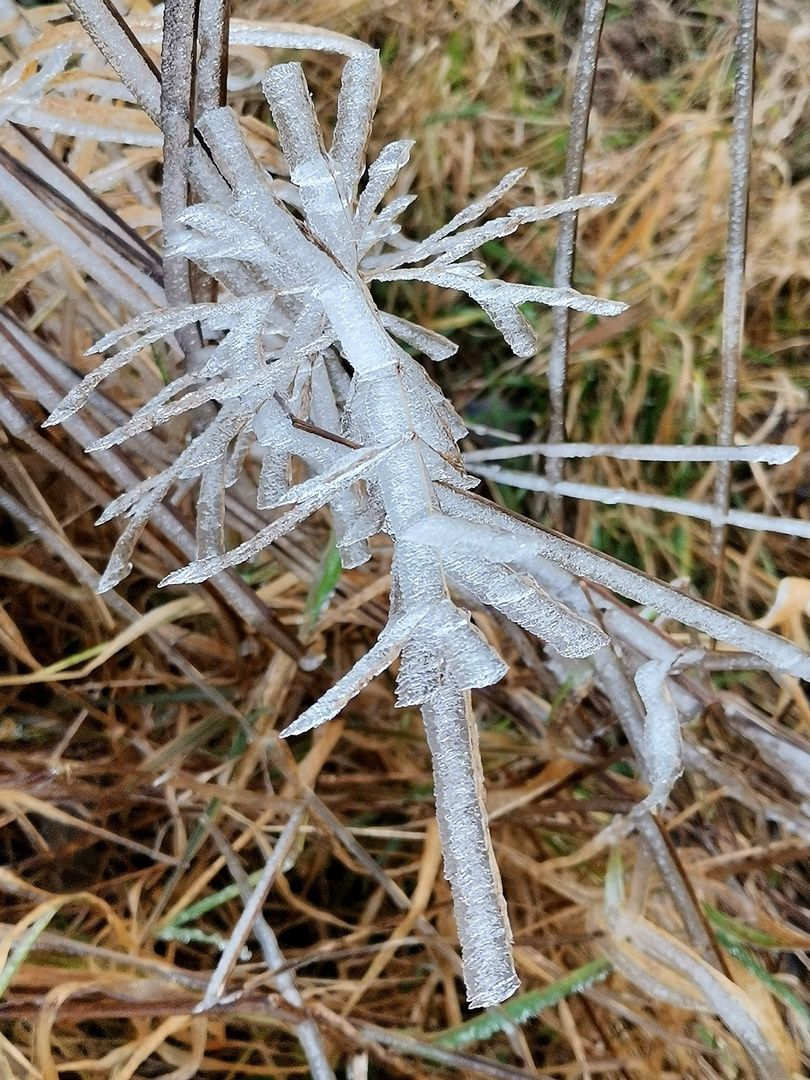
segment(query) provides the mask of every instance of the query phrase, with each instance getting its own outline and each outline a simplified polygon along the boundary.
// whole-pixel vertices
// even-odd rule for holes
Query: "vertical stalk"
[[[562,197],[571,198],[580,192],[598,49],[607,0],[585,0],[568,138]],[[568,308],[553,308],[552,313],[553,332],[548,369],[550,409],[549,443],[565,442],[565,397],[570,320]],[[575,258],[577,213],[560,215],[554,265],[553,284],[555,288],[571,288]],[[546,475],[552,484],[559,483],[563,474],[563,458],[546,459]],[[559,530],[562,526],[562,499],[552,494],[550,501],[553,523]]]
[[[161,204],[164,246],[169,243],[178,226],[178,219],[188,204],[188,153],[192,138],[198,5],[195,0],[167,0],[165,5],[161,67],[160,125],[164,135]],[[164,254],[164,281],[167,303],[171,306],[181,307],[193,303],[188,259],[182,256]],[[176,336],[186,360],[186,370],[194,370],[201,345],[199,329],[195,324],[177,331]]]
[[[477,729],[471,706],[470,692],[461,690],[447,681],[421,709],[433,764],[436,816],[438,822],[446,877],[450,884],[462,953],[463,970],[469,1007],[486,1007],[499,1003],[516,991],[519,985],[512,958],[512,935],[488,828]]]
[[[230,12],[230,0],[199,0],[197,34],[199,50],[195,90],[195,120],[208,110],[226,105],[227,89],[227,67]]]
[[[729,204],[721,353],[721,398],[717,442],[719,446],[732,446],[735,427],[736,407],[744,328],[745,275],[755,66],[757,12],[757,0],[739,0],[735,58],[734,113],[730,152],[731,157]],[[714,496],[714,509],[717,516],[725,516],[728,511],[730,495],[731,463],[717,462]],[[712,540],[712,551],[716,565],[714,601],[719,604],[722,595],[724,574],[723,559],[727,527],[723,524],[715,527]]]
[[[199,0],[197,38],[199,53],[196,74],[194,101],[194,123],[209,111],[227,105],[228,40],[230,17],[230,0]],[[195,302],[213,302],[217,299],[218,288],[216,280],[192,263],[190,269],[191,291]]]

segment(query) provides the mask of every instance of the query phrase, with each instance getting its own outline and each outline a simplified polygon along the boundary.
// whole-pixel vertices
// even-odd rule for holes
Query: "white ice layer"
[[[665,661],[650,660],[637,669],[634,680],[645,711],[643,746],[645,772],[652,789],[647,800],[652,808],[661,808],[665,804],[674,783],[682,771],[682,742],[678,712],[674,704],[667,682],[671,665]]]

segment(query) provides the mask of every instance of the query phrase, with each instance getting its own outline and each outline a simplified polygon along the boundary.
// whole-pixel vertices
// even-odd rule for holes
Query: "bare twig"
[[[580,192],[599,43],[607,0],[585,0],[569,128],[562,198],[571,198]],[[548,440],[551,444],[565,442],[565,397],[570,317],[568,310],[556,307],[552,312],[553,334],[548,363],[548,377],[550,420]],[[552,282],[556,288],[570,288],[573,278],[576,244],[577,212],[560,216]],[[546,470],[550,483],[557,483],[562,477],[562,459],[551,458],[546,461]],[[552,495],[551,506],[555,527],[560,528],[562,521],[562,499]]]

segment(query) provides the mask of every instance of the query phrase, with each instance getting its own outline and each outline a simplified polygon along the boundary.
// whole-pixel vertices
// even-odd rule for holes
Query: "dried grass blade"
[[[216,968],[210,977],[204,996],[193,1012],[201,1013],[218,1004],[223,994],[226,982],[253,927],[275,877],[296,837],[305,809],[303,805],[293,811],[284,830],[281,834],[247,902]]]
[[[207,605],[201,597],[193,595],[175,600],[154,609],[141,616],[109,642],[61,660],[27,674],[0,676],[0,686],[33,685],[84,678],[118,652],[142,636],[151,632],[159,627],[191,615],[199,614],[207,610]],[[74,671],[65,670],[89,654],[93,654],[86,664]]]
[[[95,235],[105,244],[115,249],[119,256],[130,261],[162,287],[162,262],[152,247],[72,170],[26,127],[12,122],[10,125],[26,143],[39,164],[40,171],[29,170],[32,179],[56,204],[82,223],[84,228]],[[64,190],[46,181],[45,172],[58,176]],[[91,207],[97,216],[91,216]],[[21,169],[27,168],[18,162]]]
[[[0,166],[0,198],[32,232],[46,238],[63,252],[76,267],[90,275],[111,297],[113,303],[123,303],[134,314],[151,310],[154,306],[154,282],[134,272],[128,262],[122,268],[116,251],[108,250],[109,258],[105,258],[84,241],[80,235],[56,216],[39,195],[30,190],[24,182],[6,168]]]
[[[148,847],[126,837],[73,816],[42,800],[17,790],[2,790],[0,794],[0,805],[13,813],[19,807],[26,813],[34,813],[67,827],[85,832],[116,845],[124,846],[139,854],[144,855],[153,861],[173,865],[176,861],[173,857]]]

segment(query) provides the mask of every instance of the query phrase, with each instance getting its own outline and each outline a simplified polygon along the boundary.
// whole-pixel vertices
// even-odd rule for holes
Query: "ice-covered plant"
[[[300,64],[286,63],[270,69],[263,83],[290,176],[273,177],[253,157],[236,116],[229,108],[209,109],[197,122],[187,166],[200,200],[180,213],[167,240],[169,257],[192,261],[221,284],[221,300],[145,313],[97,343],[98,353],[118,347],[51,415],[48,424],[60,423],[81,407],[101,380],[130,362],[142,348],[196,323],[205,345],[194,369],[174,380],[125,424],[94,445],[105,449],[201,405],[214,410],[173,463],[111,503],[101,520],[123,515],[126,523],[101,584],[110,590],[127,574],[140,530],[173,486],[197,483],[197,559],[166,577],[163,584],[201,582],[260,553],[323,506],[330,509],[344,566],[357,566],[368,558],[367,540],[382,531],[394,548],[389,622],[370,652],[283,733],[296,736],[330,719],[374,677],[398,659],[397,702],[420,707],[433,759],[436,803],[447,879],[451,882],[470,1005],[500,1002],[518,987],[511,951],[511,935],[489,833],[470,691],[501,679],[506,664],[471,621],[471,610],[490,606],[535,635],[562,658],[597,656],[609,641],[578,584],[580,576],[636,599],[798,675],[810,674],[809,660],[793,646],[547,531],[522,523],[475,496],[458,448],[464,424],[408,348],[440,362],[456,350],[447,338],[379,310],[369,289],[373,282],[416,280],[463,292],[481,306],[518,356],[534,353],[534,335],[519,306],[530,301],[607,316],[622,311],[622,304],[560,289],[512,284],[489,277],[472,255],[484,242],[508,235],[520,226],[612,200],[606,195],[580,196],[545,207],[523,207],[479,223],[521,178],[519,170],[420,243],[404,238],[397,223],[411,196],[384,201],[408,158],[411,142],[388,145],[366,169],[366,148],[380,82],[377,54],[360,46],[345,62],[332,145],[326,149]],[[225,547],[223,500],[253,445],[261,447],[258,508],[280,512],[267,526],[232,550]],[[649,733],[655,801],[663,799],[679,767],[678,733],[666,717],[662,740]],[[663,711],[655,706],[669,668],[646,668],[637,686],[652,728]],[[553,563],[567,571],[555,596],[545,579],[556,585]],[[293,461],[303,464],[307,476],[293,483]]]

